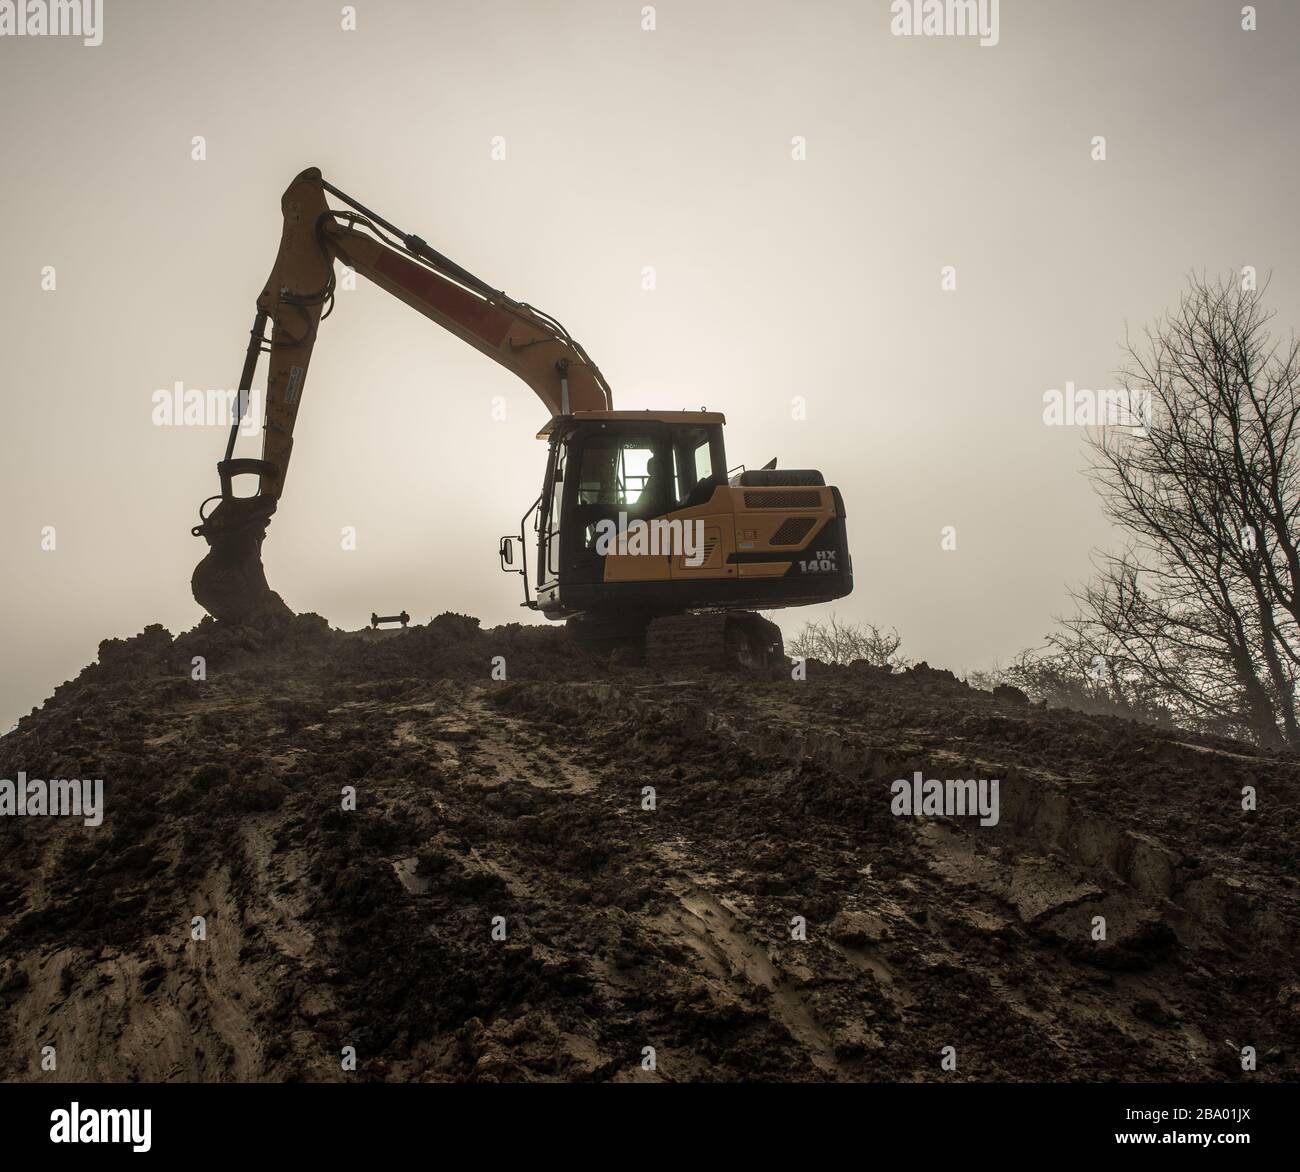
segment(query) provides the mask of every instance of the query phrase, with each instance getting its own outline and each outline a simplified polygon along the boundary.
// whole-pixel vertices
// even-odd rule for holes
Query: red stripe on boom
[[[427,269],[391,252],[380,253],[375,262],[376,272],[386,277],[440,313],[495,347],[499,347],[506,337],[513,320],[510,315]]]

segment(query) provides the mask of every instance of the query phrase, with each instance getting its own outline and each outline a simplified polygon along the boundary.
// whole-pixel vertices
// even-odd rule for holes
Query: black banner
[[[895,1140],[919,1156],[1031,1154],[1107,1155],[1121,1149],[1195,1150],[1237,1148],[1247,1155],[1283,1155],[1294,1147],[1295,1085],[1241,1083],[1229,1085],[930,1084],[788,1085],[760,1084],[676,1087],[419,1084],[8,1084],[0,1086],[0,1123],[7,1166],[16,1157],[69,1153],[95,1160],[111,1152],[149,1156],[368,1156],[416,1144],[433,1154],[450,1154],[448,1143],[483,1142],[494,1155],[517,1147],[535,1156],[553,1150],[580,1151],[617,1134],[623,1154],[722,1147],[729,1156],[748,1149],[769,1157],[781,1150],[821,1152],[830,1138],[873,1159]]]

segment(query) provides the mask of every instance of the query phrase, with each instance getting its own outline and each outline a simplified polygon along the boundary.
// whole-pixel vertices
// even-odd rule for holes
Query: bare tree
[[[815,659],[823,663],[846,665],[856,661],[864,661],[874,667],[906,667],[908,661],[897,654],[902,640],[896,630],[885,630],[875,625],[840,622],[833,613],[826,623],[809,621],[790,642],[788,650],[791,655],[807,659]]]
[[[1097,579],[1076,596],[1080,612],[1051,642],[1058,651],[1104,663],[1107,673],[1155,693],[1180,724],[1244,735],[1264,746],[1300,745],[1295,686],[1300,662],[1300,553],[1294,532],[1300,501],[1300,454],[1296,426],[1300,405],[1300,346],[1271,341],[1261,291],[1193,276],[1178,308],[1146,332],[1143,343],[1128,345],[1127,391],[1145,403],[1141,429],[1103,429],[1091,436],[1092,472],[1108,516],[1129,533],[1128,549],[1099,558]]]

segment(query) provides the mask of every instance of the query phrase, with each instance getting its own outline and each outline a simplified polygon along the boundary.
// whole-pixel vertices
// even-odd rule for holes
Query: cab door
[[[736,540],[731,491],[727,484],[727,468],[721,426],[673,425],[672,438],[674,501],[669,516],[682,523],[684,540],[692,553],[679,552],[669,560],[672,581],[680,584],[677,594],[678,601],[685,603],[725,599],[727,587],[723,583],[736,577],[736,568],[730,561]],[[695,585],[703,581],[710,583],[711,593],[702,594]]]
[[[668,582],[670,561],[665,554],[620,554],[610,538],[620,526],[657,517],[668,507],[671,494],[671,461],[666,424],[613,421],[581,425],[570,442],[564,497],[564,523],[561,538],[563,584]]]
[[[552,600],[559,584],[562,551],[561,544],[561,525],[568,447],[567,437],[558,437],[552,440],[537,518],[538,545],[537,550],[537,594],[542,604]]]

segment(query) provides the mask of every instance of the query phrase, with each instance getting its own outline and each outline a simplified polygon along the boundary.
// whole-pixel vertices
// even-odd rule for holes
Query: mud
[[[808,677],[651,671],[591,658],[552,627],[479,628],[476,620],[450,615],[404,632],[344,634],[307,615],[265,633],[226,631],[210,620],[174,639],[159,627],[101,646],[99,659],[0,741],[0,777],[103,777],[107,816],[97,829],[63,818],[0,817],[0,1069],[5,1079],[188,1080],[1292,1080],[1300,1075],[1300,897],[1294,880],[1300,764],[1243,746],[1027,704],[1012,688],[993,697],[923,665],[906,673],[812,667]],[[889,786],[919,770],[927,777],[1000,779],[1000,819],[894,816]],[[41,1048],[56,1047],[57,1072],[41,1072]],[[1241,810],[1245,785],[1256,787],[1259,811]],[[343,1047],[356,1047],[356,1072],[341,1070]],[[1258,1069],[1242,1072],[1242,1047],[1254,1047]],[[207,680],[191,679],[194,656],[205,657]],[[493,656],[503,656],[507,680],[491,679]],[[206,940],[192,939],[193,917],[205,917]],[[941,1068],[943,1048],[955,1048],[956,1071]]]

